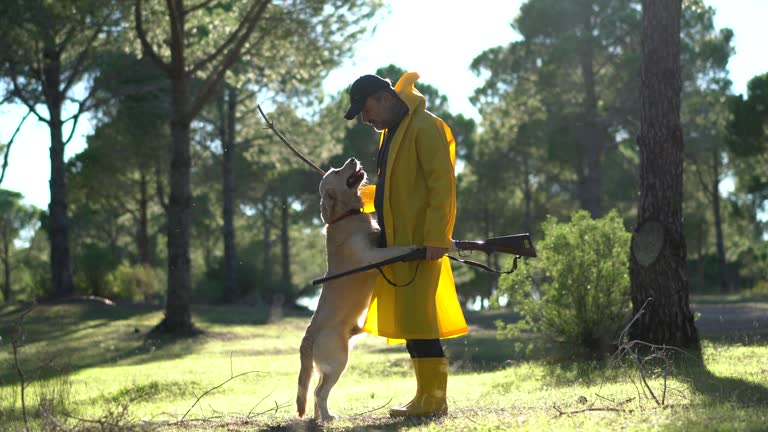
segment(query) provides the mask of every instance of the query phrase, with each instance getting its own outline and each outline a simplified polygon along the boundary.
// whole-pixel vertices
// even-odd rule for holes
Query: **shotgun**
[[[536,257],[537,255],[529,234],[528,232],[522,234],[518,234],[492,238],[482,241],[453,240],[453,247],[450,251],[464,252],[469,251],[480,251],[487,254],[496,253],[501,253],[512,254],[517,256]],[[357,273],[375,269],[398,262],[415,261],[426,259],[426,247],[421,247],[408,253],[384,260],[319,278],[312,281],[312,285],[318,285],[326,282],[332,280]]]

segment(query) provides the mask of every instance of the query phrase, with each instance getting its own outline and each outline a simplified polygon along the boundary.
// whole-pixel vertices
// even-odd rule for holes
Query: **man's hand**
[[[439,259],[446,254],[449,250],[448,248],[444,248],[431,246],[426,246],[426,260],[435,260]]]

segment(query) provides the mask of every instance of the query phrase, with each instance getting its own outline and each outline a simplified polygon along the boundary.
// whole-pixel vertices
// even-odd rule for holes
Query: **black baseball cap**
[[[353,83],[349,90],[350,106],[345,115],[345,119],[350,120],[354,119],[362,110],[367,98],[381,90],[388,88],[392,88],[391,82],[376,75],[368,74],[360,77]]]

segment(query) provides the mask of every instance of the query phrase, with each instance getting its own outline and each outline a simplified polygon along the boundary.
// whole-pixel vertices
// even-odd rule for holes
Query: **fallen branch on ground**
[[[223,386],[229,382],[235,379],[249,374],[258,373],[265,373],[260,371],[248,371],[232,376],[223,382],[216,386],[207,390],[197,398],[190,408],[186,412],[179,421],[180,422],[184,421],[184,420],[189,413],[197,404],[200,400],[208,394],[217,389]]]

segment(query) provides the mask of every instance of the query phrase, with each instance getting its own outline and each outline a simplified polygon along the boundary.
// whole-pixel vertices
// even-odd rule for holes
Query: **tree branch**
[[[193,118],[203,107],[212,94],[218,86],[228,70],[236,61],[243,46],[252,34],[256,25],[260,20],[271,0],[263,0],[261,4],[255,12],[250,16],[246,16],[243,20],[248,22],[247,28],[243,32],[238,39],[208,77],[203,84],[200,91],[193,102],[190,110],[187,114],[188,118]]]
[[[216,157],[218,156],[212,148],[199,140],[194,140],[194,144],[195,142],[199,148],[205,152],[209,153],[211,156]]]
[[[251,7],[251,8],[246,14],[244,19],[239,23],[237,27],[219,47],[206,57],[194,65],[189,69],[189,73],[193,74],[199,71],[221,55],[225,51],[232,45],[249,22],[247,17],[251,16],[255,9],[258,2],[254,2]]]
[[[169,206],[169,204],[165,196],[165,192],[160,174],[160,170],[156,165],[155,170],[155,184],[157,197],[160,204],[163,209],[167,213]]]
[[[39,114],[34,105],[27,99],[18,83],[17,76],[12,72],[11,78],[14,88],[12,92],[13,96],[21,101],[38,119],[40,121],[47,124],[50,124],[50,121]]]
[[[92,97],[95,93],[95,88],[92,87],[90,90],[88,95],[81,101],[77,101],[78,105],[78,109],[77,112],[62,122],[64,124],[69,121],[73,119],[73,124],[71,130],[67,139],[63,141],[64,146],[68,144],[72,138],[76,128],[78,122],[80,117],[87,109],[88,102]]]
[[[204,8],[208,6],[214,2],[214,0],[205,0],[198,4],[190,7],[183,11],[183,13],[185,16],[200,9]]]
[[[705,192],[708,197],[712,195],[713,191],[709,187],[702,173],[700,168],[699,170],[699,161],[695,156],[691,155],[687,155],[687,158],[692,161],[693,169],[700,184],[702,188]],[[710,201],[712,200],[707,200]]]
[[[90,51],[96,40],[101,33],[108,19],[109,15],[108,13],[104,18],[102,22],[97,25],[96,29],[86,43],[84,47],[82,47],[71,70],[71,73],[64,86],[62,89],[62,94],[66,94],[74,84],[77,78],[82,73],[81,69],[84,65]],[[61,48],[63,50],[63,44]]]
[[[185,74],[184,67],[185,62],[184,58],[185,54],[184,45],[184,27],[183,29],[184,17],[182,11],[179,10],[177,6],[180,6],[181,1],[177,0],[166,0],[166,5],[168,10],[170,23],[170,39],[171,59],[170,68],[172,76],[177,77],[181,77]]]
[[[2,171],[0,174],[0,184],[2,184],[6,171],[8,164],[8,160],[11,147],[14,141],[22,126],[26,120],[32,112],[32,109],[27,112],[19,123],[6,146],[3,159]]]
[[[289,142],[283,135],[275,126],[273,122],[269,120],[259,105],[257,105],[258,110],[264,119],[268,126],[283,143],[297,156],[303,161],[309,165],[317,171],[322,175],[325,175],[325,171],[320,168],[312,162],[307,158],[292,145]]]
[[[69,30],[60,43],[56,44],[56,49],[61,53],[68,44],[71,39],[81,31],[83,27],[81,27],[78,23],[70,26]]]
[[[170,65],[163,61],[154,50],[148,40],[147,41],[146,33],[143,27],[141,8],[141,0],[135,0],[134,15],[136,32],[141,44],[143,53],[147,56],[162,69],[165,73],[170,75],[171,71]]]

